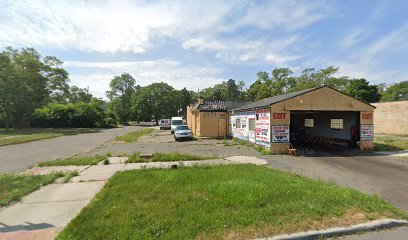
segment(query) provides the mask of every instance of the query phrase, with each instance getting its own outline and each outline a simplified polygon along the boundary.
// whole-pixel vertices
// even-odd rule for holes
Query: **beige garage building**
[[[244,105],[231,111],[230,119],[231,135],[234,137],[246,140],[263,146],[275,153],[287,152],[290,144],[296,142],[304,142],[323,146],[342,145],[349,147],[358,147],[362,149],[369,150],[373,149],[373,112],[375,107],[367,103],[358,100],[339,91],[327,86],[317,87],[264,99]]]

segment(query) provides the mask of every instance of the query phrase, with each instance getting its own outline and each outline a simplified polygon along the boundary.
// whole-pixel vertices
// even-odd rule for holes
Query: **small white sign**
[[[373,140],[374,136],[373,125],[361,125],[361,139],[362,141],[367,140]]]
[[[285,125],[281,126],[272,126],[272,142],[279,143],[285,143],[289,142],[289,126]]]

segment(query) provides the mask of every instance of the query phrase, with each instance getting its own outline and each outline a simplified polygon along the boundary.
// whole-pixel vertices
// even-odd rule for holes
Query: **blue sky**
[[[83,87],[89,86],[92,93],[103,98],[111,77],[127,71],[134,76],[138,84],[145,85],[160,81],[166,82],[178,89],[185,87],[191,90],[203,89],[231,78],[244,81],[247,87],[256,80],[256,73],[261,70],[270,72],[274,67],[290,67],[296,74],[306,68],[323,68],[330,65],[340,67],[340,75],[366,79],[373,83],[391,83],[408,80],[408,0],[370,1],[325,0],[321,1],[294,0],[266,1],[224,1],[220,0],[192,1],[161,0],[153,1],[109,0],[91,1],[40,1],[0,0],[0,48],[7,46],[36,48],[42,55],[53,55],[64,61],[64,66],[70,73],[71,84]]]

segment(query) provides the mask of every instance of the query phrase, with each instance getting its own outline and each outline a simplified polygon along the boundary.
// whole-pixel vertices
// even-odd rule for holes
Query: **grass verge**
[[[165,153],[154,153],[152,158],[150,159],[141,158],[139,157],[140,153],[136,152],[129,156],[129,159],[126,161],[129,163],[148,162],[147,161],[157,162],[174,161],[180,161],[197,160],[214,159],[218,158],[217,156],[213,156],[209,157],[210,156],[202,156],[187,154],[179,152]]]
[[[387,135],[376,135],[374,141],[374,151],[393,151],[408,150],[408,138],[407,136]]]
[[[107,154],[101,155],[92,156],[80,157],[77,156],[64,159],[58,159],[39,163],[36,165],[40,167],[51,166],[60,166],[77,165],[75,166],[84,165],[95,165],[104,160],[108,158],[110,155],[108,152]]]
[[[115,140],[117,141],[132,142],[136,142],[141,136],[149,134],[153,132],[155,130],[152,128],[144,128],[137,131],[128,133],[127,133],[121,136],[117,136]]]
[[[51,129],[31,128],[28,129],[12,129],[10,130],[0,129],[0,146],[15,144],[44,139],[62,136],[67,135],[74,135],[82,133],[92,133],[97,131],[94,129],[83,128],[77,129]]]
[[[77,217],[60,233],[56,239],[211,239],[239,239],[271,236],[277,234],[325,228],[348,224],[352,224],[385,217],[408,219],[406,214],[375,196],[369,196],[350,189],[341,188],[335,185],[305,178],[264,167],[249,165],[225,165],[227,166],[181,168],[174,170],[155,169],[149,170],[127,171],[115,174],[89,205],[85,207]]]
[[[252,147],[253,148],[259,152],[263,155],[271,155],[273,154],[269,149],[257,144],[244,140],[238,138],[234,138],[233,140],[236,144],[243,145],[248,147]],[[228,146],[232,146],[227,144],[226,144]]]
[[[62,173],[62,172],[53,173],[45,175],[33,175],[11,174],[0,174],[0,207],[6,206],[11,203],[20,200],[24,196],[38,189],[42,186],[44,186],[54,182],[57,178],[64,177],[63,181],[66,182],[72,177],[79,173],[73,171],[73,172]]]

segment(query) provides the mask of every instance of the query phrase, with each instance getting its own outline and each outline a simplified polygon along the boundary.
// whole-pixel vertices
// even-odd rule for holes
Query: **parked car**
[[[159,124],[160,130],[172,129],[171,128],[171,120],[169,119],[161,119],[159,120]]]
[[[174,139],[177,141],[183,139],[188,139],[192,140],[193,138],[193,134],[191,129],[186,125],[178,125],[175,130],[174,135]]]
[[[182,117],[172,117],[171,122],[171,131],[172,135],[174,133],[175,129],[178,125],[183,125],[183,122]]]

